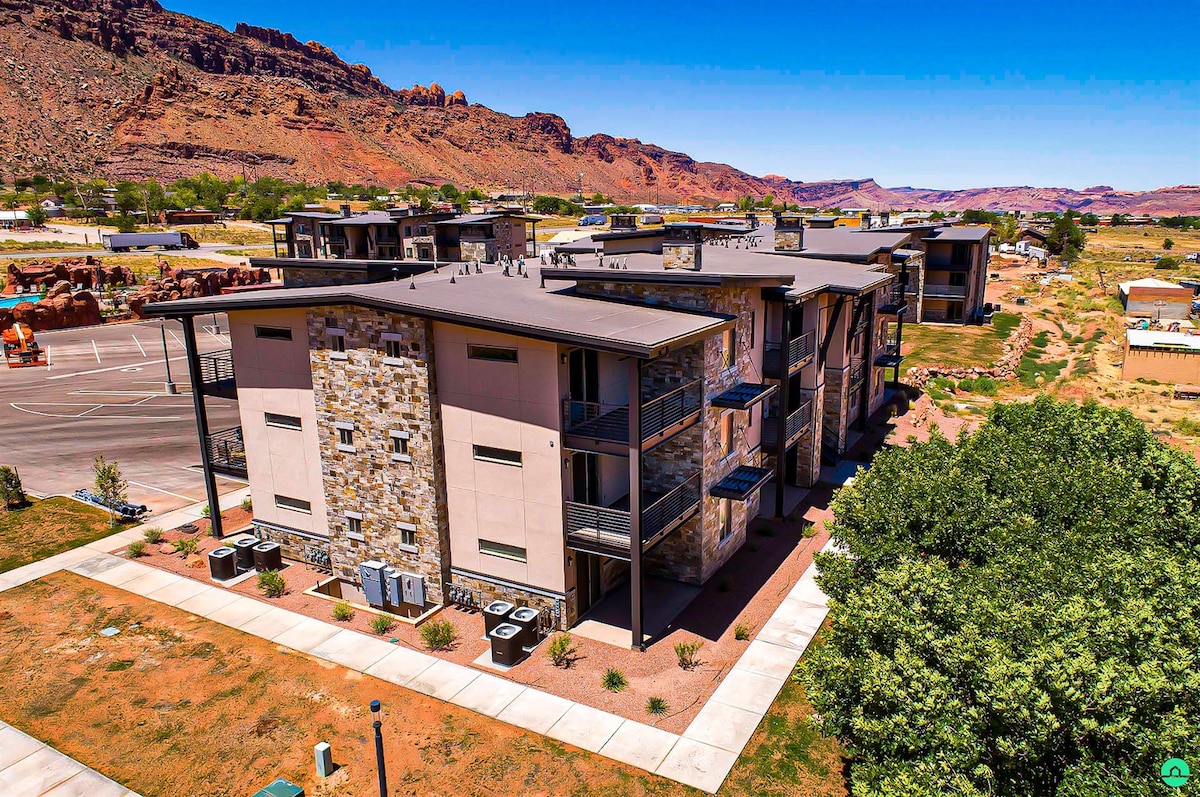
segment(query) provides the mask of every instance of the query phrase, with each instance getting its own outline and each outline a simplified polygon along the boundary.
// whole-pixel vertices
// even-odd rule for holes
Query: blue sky
[[[890,2],[795,3],[513,3],[262,0],[253,4],[223,0],[167,0],[169,8],[232,28],[237,21],[277,28],[330,46],[347,61],[364,63],[394,88],[437,82],[449,91],[461,88],[470,100],[513,115],[542,110],[564,116],[576,136],[599,132],[632,137],[759,174],[776,173],[800,180],[875,177],[882,185],[950,188],[1009,185],[1084,187],[1101,183],[1132,191],[1200,181],[1200,67],[1189,44],[1200,31],[1200,0],[1159,3],[949,3],[926,6]]]

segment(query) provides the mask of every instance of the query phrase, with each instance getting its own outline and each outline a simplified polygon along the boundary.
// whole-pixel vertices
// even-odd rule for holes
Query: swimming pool
[[[35,303],[41,298],[39,294],[34,293],[32,294],[25,294],[6,296],[0,296],[0,307],[10,308],[21,302],[28,302]]]

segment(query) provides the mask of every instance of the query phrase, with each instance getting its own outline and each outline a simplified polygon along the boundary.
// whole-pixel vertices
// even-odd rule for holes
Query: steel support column
[[[190,382],[201,452],[203,474],[213,536],[220,539],[223,533],[215,474],[213,470],[208,447],[209,429],[205,403],[199,355],[193,316],[187,316],[180,319],[183,330]]]
[[[640,418],[642,401],[641,380],[641,361],[631,356],[629,368],[629,474],[630,552],[631,624],[632,648],[644,651],[644,617],[643,594],[644,590],[642,524],[642,439]]]
[[[790,368],[788,360],[790,339],[791,315],[794,305],[784,300],[781,304],[782,311],[780,363],[780,381],[778,401],[779,410],[776,419],[776,456],[775,479],[776,483],[774,517],[781,520],[784,516],[785,498],[785,482],[786,470],[785,463],[787,446],[786,423],[789,407]]]

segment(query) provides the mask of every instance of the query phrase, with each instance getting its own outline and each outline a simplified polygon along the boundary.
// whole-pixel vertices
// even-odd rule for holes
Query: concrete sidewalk
[[[140,526],[0,575],[0,592],[62,569],[186,611],[316,658],[325,660],[714,794],[720,787],[827,615],[827,600],[815,582],[816,566],[808,568],[681,736],[433,656],[194,580],[113,555],[143,535]],[[152,525],[180,524],[200,517],[201,503],[153,520]],[[223,509],[237,505],[248,491],[235,491],[220,498]]]
[[[0,793],[6,797],[140,797],[133,792],[0,720]]]

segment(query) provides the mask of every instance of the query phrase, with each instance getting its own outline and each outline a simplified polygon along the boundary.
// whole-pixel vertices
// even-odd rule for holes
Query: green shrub
[[[1181,261],[1179,258],[1171,256],[1164,256],[1154,264],[1154,268],[1157,270],[1173,270],[1178,268]]]
[[[572,643],[572,639],[569,633],[560,633],[552,637],[547,644],[547,654],[554,666],[566,668],[570,666],[576,648]]]
[[[816,526],[810,523],[803,526],[801,534],[802,538],[807,539],[811,538],[816,535]]]
[[[209,505],[205,505],[203,508],[201,513],[203,517],[207,518],[211,516],[211,509]]]
[[[602,677],[602,684],[603,688],[611,692],[619,692],[624,690],[628,686],[628,682],[625,676],[617,669],[610,667],[605,672]]]
[[[146,542],[150,544],[155,544],[161,542],[163,535],[163,530],[158,527],[151,527],[144,530],[143,537]]]
[[[252,510],[252,501],[249,496],[241,501],[240,505],[241,509],[248,512]]]
[[[1200,436],[1200,420],[1195,420],[1188,418],[1181,418],[1174,423],[1174,428],[1180,435],[1192,437]]]
[[[189,537],[183,537],[171,543],[173,550],[177,553],[184,555],[185,557],[196,553],[198,546],[197,539]]]
[[[15,468],[7,466],[0,466],[0,499],[5,509],[23,506],[27,500],[19,474]]]
[[[348,602],[343,600],[336,603],[333,608],[332,613],[333,619],[340,622],[346,622],[353,618],[355,611]]]
[[[130,558],[136,558],[145,555],[146,542],[142,541],[133,541],[128,546],[127,551]]]
[[[998,392],[998,384],[993,378],[982,375],[977,377],[964,379],[960,381],[958,385],[959,389],[968,392],[989,396],[995,396]]]
[[[751,633],[750,628],[744,624],[740,623],[735,626],[735,639],[739,641],[744,641],[749,640]]]
[[[257,583],[258,588],[266,597],[273,598],[278,597],[284,594],[286,590],[286,584],[283,578],[277,571],[272,570],[268,570],[258,574]]]
[[[650,697],[647,702],[646,710],[648,714],[656,716],[661,716],[666,714],[668,710],[668,704],[662,697]]]
[[[685,642],[679,642],[674,645],[674,650],[677,656],[680,667],[686,670],[694,668],[699,663],[697,655],[704,642],[697,640]]]
[[[382,635],[390,631],[394,624],[394,620],[391,616],[385,615],[376,615],[370,622],[371,629],[377,634]]]
[[[448,620],[430,621],[421,626],[420,635],[423,642],[430,650],[447,650],[453,645],[457,638],[457,631],[454,625]]]

